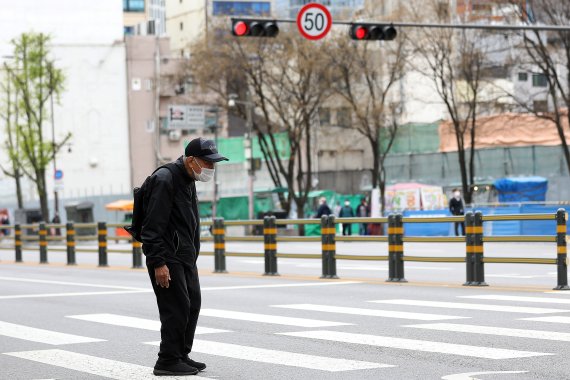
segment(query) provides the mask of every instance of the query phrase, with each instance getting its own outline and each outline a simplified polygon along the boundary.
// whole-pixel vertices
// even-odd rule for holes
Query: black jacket
[[[449,209],[452,215],[464,215],[464,210],[463,203],[461,199],[458,200],[454,197],[450,199],[449,204]]]
[[[349,206],[343,206],[341,210],[340,209],[339,217],[354,217],[354,213],[353,209]]]
[[[326,203],[320,205],[317,211],[316,218],[320,218],[324,215],[331,215],[332,213],[330,209]]]
[[[168,168],[162,168],[150,177],[149,190],[144,199],[145,218],[143,222],[141,235],[147,267],[152,268],[159,267],[167,263],[180,263],[193,266],[199,254],[200,246],[200,225],[197,194],[194,180],[185,169],[182,156],[175,163],[173,173]]]

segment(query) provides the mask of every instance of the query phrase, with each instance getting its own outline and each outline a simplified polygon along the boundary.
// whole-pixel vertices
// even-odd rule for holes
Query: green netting
[[[396,154],[399,153],[418,153],[437,152],[439,148],[439,143],[438,124],[434,123],[435,124],[407,124],[399,126],[395,139],[391,148],[390,153]],[[382,129],[380,134],[381,140],[381,149],[386,150],[388,143],[388,132]]]

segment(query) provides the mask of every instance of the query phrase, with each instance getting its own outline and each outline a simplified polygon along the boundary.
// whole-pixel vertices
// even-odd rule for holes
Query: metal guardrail
[[[468,212],[465,216],[439,217],[404,217],[400,214],[393,214],[386,218],[336,218],[332,216],[324,216],[320,219],[277,220],[273,215],[262,220],[245,220],[225,221],[221,218],[200,223],[205,226],[211,226],[213,237],[201,237],[201,241],[214,241],[214,252],[201,252],[206,256],[214,256],[216,273],[226,273],[226,257],[264,257],[265,275],[278,276],[277,258],[322,259],[322,278],[338,278],[336,270],[336,260],[388,261],[389,265],[389,282],[407,282],[404,275],[404,262],[433,262],[466,263],[466,286],[485,286],[484,264],[508,263],[557,265],[557,290],[569,290],[567,271],[568,264],[567,247],[567,212],[562,208],[554,214],[492,215],[485,216],[478,212]],[[47,263],[48,242],[66,240],[66,248],[51,247],[50,250],[67,252],[67,265],[76,265],[76,252],[96,252],[99,256],[99,267],[108,266],[108,253],[133,253],[133,268],[142,268],[142,244],[127,237],[107,237],[107,228],[122,228],[123,224],[102,222],[61,225],[50,224],[2,226],[3,229],[14,230],[14,248],[17,262],[22,262],[22,243],[27,242],[38,243],[40,251],[40,263]],[[556,243],[556,258],[492,257],[484,257],[484,242],[535,242]],[[522,220],[556,221],[556,234],[549,236],[484,236],[483,223],[493,221],[517,221]],[[466,223],[466,236],[445,237],[404,236],[404,225],[408,223]],[[465,243],[466,255],[461,257],[404,256],[404,243],[421,243]],[[336,236],[336,223],[388,223],[388,236]],[[353,242],[388,242],[388,255],[345,255],[336,253],[336,241]],[[277,236],[277,226],[320,224],[321,236]],[[321,243],[321,254],[277,253],[278,242]],[[263,242],[264,252],[226,252],[226,242]],[[226,236],[226,226],[263,226],[263,236]],[[107,240],[131,240],[132,249],[108,249]],[[98,240],[97,249],[76,248],[76,241]],[[66,236],[47,236],[47,228],[66,228]],[[98,235],[76,236],[77,229],[96,229]],[[38,236],[21,236],[24,228],[37,231]]]

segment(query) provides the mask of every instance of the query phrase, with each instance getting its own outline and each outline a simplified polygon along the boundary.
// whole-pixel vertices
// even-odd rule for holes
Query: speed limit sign
[[[310,3],[301,8],[297,16],[297,25],[300,32],[305,38],[312,40],[318,40],[324,38],[330,30],[332,26],[332,17],[328,9],[323,5],[315,3]]]

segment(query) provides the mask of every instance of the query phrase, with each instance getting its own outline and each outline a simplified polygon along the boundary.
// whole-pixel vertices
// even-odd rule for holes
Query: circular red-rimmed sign
[[[330,11],[323,5],[315,3],[310,3],[301,8],[297,16],[297,25],[300,32],[305,38],[312,40],[318,40],[324,38],[329,32],[332,26],[332,17]]]

